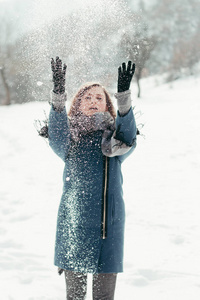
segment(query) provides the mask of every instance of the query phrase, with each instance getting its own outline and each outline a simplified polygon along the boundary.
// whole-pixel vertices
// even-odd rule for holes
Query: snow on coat
[[[76,142],[71,139],[67,114],[65,109],[60,113],[53,110],[53,107],[50,112],[49,121],[49,143],[55,153],[64,161],[65,165],[63,175],[63,191],[58,211],[54,262],[59,268],[86,273],[117,273],[123,271],[124,226],[125,220],[125,211],[122,186],[123,180],[121,170],[121,164],[127,156],[131,154],[136,145],[136,126],[132,108],[123,118],[118,114],[116,118],[116,130],[121,141],[130,146],[130,150],[126,154],[107,158],[108,162],[107,202],[106,207],[106,238],[102,239],[102,210],[104,179],[104,167],[105,157],[101,150],[102,131],[96,131],[86,135]]]

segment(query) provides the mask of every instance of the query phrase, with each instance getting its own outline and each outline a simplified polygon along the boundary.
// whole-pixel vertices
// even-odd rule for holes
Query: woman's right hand
[[[54,82],[54,87],[53,92],[57,94],[63,94],[65,91],[65,77],[67,66],[65,63],[62,69],[62,61],[57,55],[55,62],[53,58],[52,57],[51,64],[51,68],[53,73],[53,77],[52,81]]]

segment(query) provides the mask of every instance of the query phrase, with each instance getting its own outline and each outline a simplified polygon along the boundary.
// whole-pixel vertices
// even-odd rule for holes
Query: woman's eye
[[[85,97],[86,100],[90,100],[92,98],[88,96]]]
[[[101,97],[97,97],[98,100],[102,100],[102,98]]]

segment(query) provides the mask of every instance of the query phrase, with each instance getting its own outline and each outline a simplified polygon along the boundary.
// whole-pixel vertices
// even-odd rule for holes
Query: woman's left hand
[[[62,69],[62,61],[57,55],[55,62],[53,58],[51,60],[51,67],[53,75],[53,79],[52,80],[54,83],[54,87],[53,92],[56,94],[64,94],[65,90],[65,78],[67,66],[65,63]]]
[[[122,63],[122,67],[121,65],[118,69],[118,92],[123,92],[127,90],[129,90],[131,81],[135,71],[135,64],[130,61],[128,61],[127,69],[125,63]]]

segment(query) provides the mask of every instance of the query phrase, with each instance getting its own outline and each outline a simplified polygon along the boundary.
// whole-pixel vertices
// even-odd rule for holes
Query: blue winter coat
[[[79,142],[74,142],[70,137],[69,124],[67,114],[65,109],[60,113],[53,110],[53,107],[50,112],[49,121],[49,143],[55,153],[63,160],[65,164],[63,176],[63,192],[58,212],[56,237],[55,248],[55,265],[63,269],[76,271],[86,273],[117,273],[123,271],[124,222],[125,220],[125,212],[122,187],[123,181],[121,170],[121,164],[126,157],[133,151],[136,145],[136,126],[132,108],[123,118],[118,114],[116,118],[116,127],[118,129],[118,137],[125,143],[131,146],[129,152],[123,155],[107,158],[108,167],[106,205],[106,238],[102,239],[102,226],[103,200],[105,173],[105,157],[102,153],[101,146],[102,131],[97,131],[93,133],[85,135]]]

